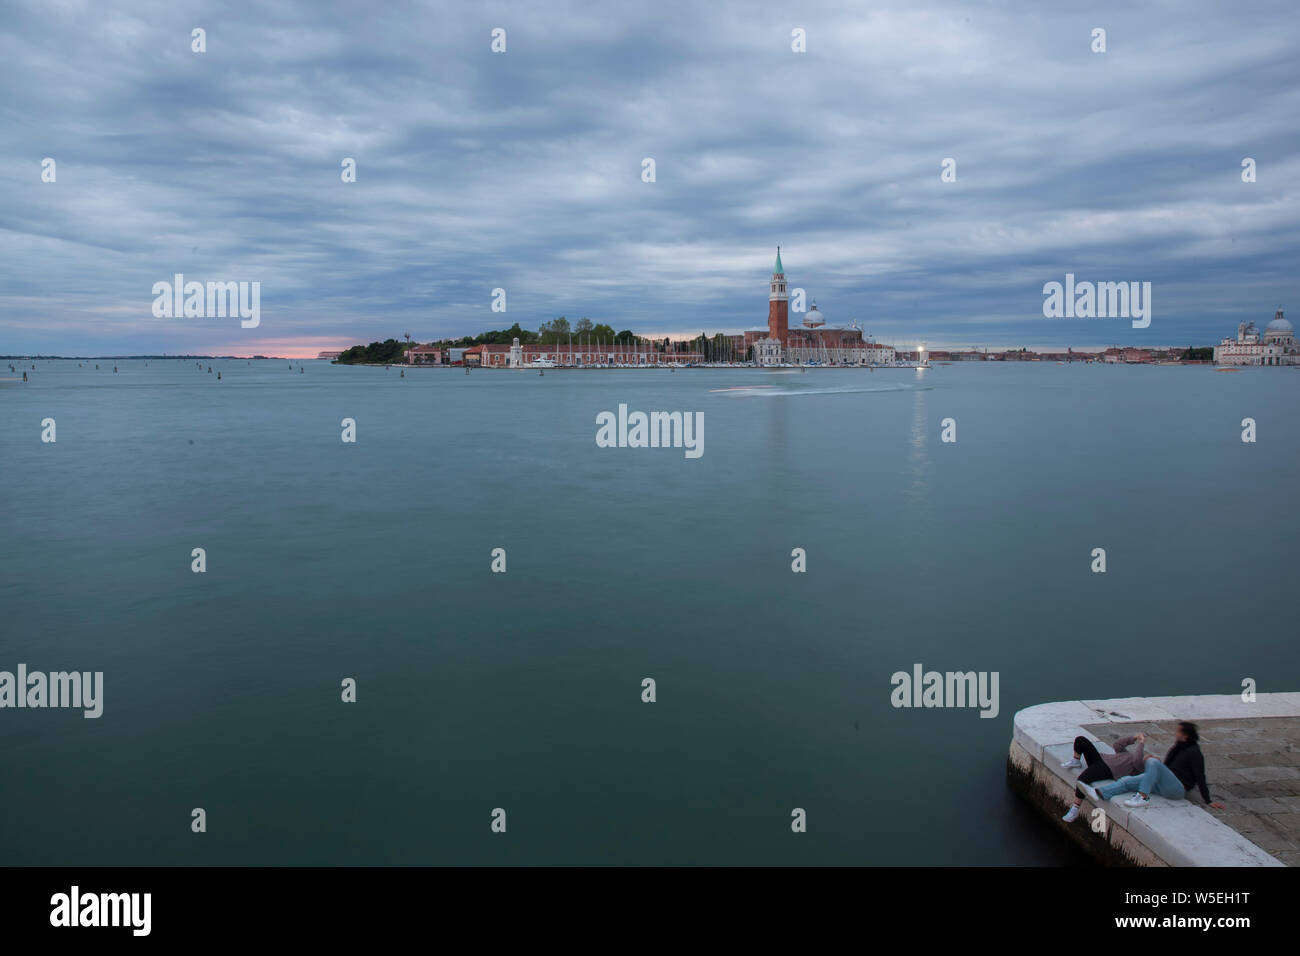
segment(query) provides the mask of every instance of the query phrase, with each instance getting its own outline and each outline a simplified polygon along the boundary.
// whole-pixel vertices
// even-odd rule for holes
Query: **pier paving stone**
[[[1196,789],[1189,794],[1188,803],[1210,814],[1288,866],[1300,866],[1300,717],[1236,717],[1197,720],[1211,797],[1227,805],[1227,811],[1217,811],[1206,807]],[[1148,733],[1145,753],[1162,757],[1173,744],[1177,720],[1134,720],[1125,724],[1112,714],[1107,722],[1082,724],[1084,730],[1106,741],[1140,732]],[[1234,705],[1224,711],[1239,712]]]

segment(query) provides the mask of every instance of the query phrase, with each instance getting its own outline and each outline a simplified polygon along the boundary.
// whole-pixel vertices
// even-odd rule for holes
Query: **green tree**
[[[546,344],[555,344],[567,341],[572,330],[566,317],[562,316],[541,325],[539,331],[540,341]]]
[[[529,330],[522,329],[517,321],[510,329],[506,331],[506,343],[509,344],[516,337],[520,339],[521,344],[531,344],[535,343],[538,337],[536,333]]]
[[[390,364],[402,361],[406,345],[398,340],[390,338],[382,342],[373,342],[366,346],[354,346],[344,351],[337,361],[341,364]]]

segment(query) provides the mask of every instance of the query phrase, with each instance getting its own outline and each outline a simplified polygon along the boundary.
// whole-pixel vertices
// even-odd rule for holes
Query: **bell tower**
[[[788,337],[788,297],[787,286],[778,245],[774,272],[770,281],[768,332],[769,337],[779,340],[784,346]]]

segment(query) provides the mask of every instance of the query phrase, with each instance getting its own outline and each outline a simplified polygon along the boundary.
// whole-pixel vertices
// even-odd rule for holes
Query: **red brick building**
[[[406,350],[406,363],[411,364],[431,364],[438,365],[447,364],[443,349],[437,346],[427,345],[417,345]]]
[[[753,360],[761,365],[813,363],[835,365],[891,364],[895,361],[894,349],[872,341],[855,325],[829,325],[814,301],[799,326],[793,329],[789,327],[788,287],[778,246],[774,271],[769,282],[769,305],[767,330],[746,330],[742,342],[747,353],[751,348]]]

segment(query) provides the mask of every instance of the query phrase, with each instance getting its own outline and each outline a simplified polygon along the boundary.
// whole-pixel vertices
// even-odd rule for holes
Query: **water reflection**
[[[927,397],[929,389],[919,388],[914,394],[913,411],[906,472],[910,480],[903,492],[904,499],[915,512],[914,517],[928,518],[930,514],[930,467],[929,444],[931,440]],[[929,370],[918,369],[914,372],[917,387],[922,385]]]

